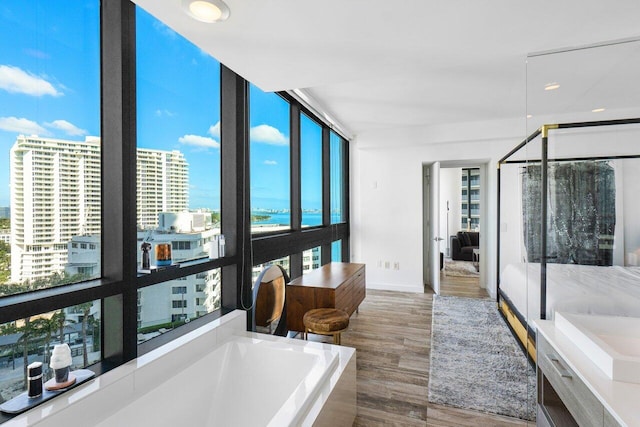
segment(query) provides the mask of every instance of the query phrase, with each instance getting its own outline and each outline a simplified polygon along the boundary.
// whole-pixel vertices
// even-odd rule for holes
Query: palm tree
[[[49,319],[42,317],[34,321],[32,324],[39,333],[40,335],[44,334],[43,343],[44,341],[43,363],[46,364],[48,363],[50,342],[54,332],[57,331],[57,323],[51,318]]]
[[[91,316],[88,323],[91,329],[92,339],[92,351],[100,351],[101,338],[100,337],[100,320],[95,318]]]
[[[91,302],[86,302],[75,306],[82,311],[82,330],[81,328],[83,351],[83,365],[85,368],[88,364],[87,331],[87,325],[89,321],[89,316],[91,308],[93,303]]]
[[[22,342],[23,356],[23,373],[24,387],[27,388],[27,381],[28,351],[28,346],[30,339],[31,332],[30,323],[30,318],[25,318],[24,321],[25,323],[22,329],[23,335],[19,338],[18,342]]]
[[[67,319],[65,310],[62,309],[55,312],[51,319],[55,323],[58,334],[58,340],[61,344],[64,343],[64,327],[71,323],[71,320]]]
[[[18,343],[21,343],[23,352],[23,369],[24,387],[27,388],[27,367],[29,363],[28,359],[30,346],[32,344],[37,340],[42,337],[44,329],[46,328],[44,319],[37,319],[32,322],[30,316],[24,319],[24,325],[20,329],[22,336],[18,339]]]

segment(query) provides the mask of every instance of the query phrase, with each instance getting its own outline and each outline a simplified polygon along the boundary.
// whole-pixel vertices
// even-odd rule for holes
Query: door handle
[[[445,239],[441,237],[435,237],[433,240],[437,242],[442,241]]]

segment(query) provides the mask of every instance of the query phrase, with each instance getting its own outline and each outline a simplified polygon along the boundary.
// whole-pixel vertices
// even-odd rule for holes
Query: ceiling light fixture
[[[533,117],[531,114],[529,114],[525,117],[528,119],[529,119]]]
[[[548,83],[544,86],[544,90],[547,91],[555,90],[559,88],[560,86],[558,83],[554,82],[552,83]]]
[[[595,108],[597,109],[593,109],[592,112],[595,113],[601,112],[605,111],[605,108]]]
[[[213,23],[223,21],[229,17],[230,11],[228,6],[221,0],[182,0],[182,5],[187,14],[196,20],[207,23]]]

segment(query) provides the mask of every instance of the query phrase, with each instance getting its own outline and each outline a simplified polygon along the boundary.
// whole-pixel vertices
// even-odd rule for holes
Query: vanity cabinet
[[[620,427],[620,425],[581,379],[546,338],[538,332],[537,340],[538,421],[537,426],[566,427],[574,426],[587,427]]]
[[[604,412],[604,427],[622,427],[613,417],[609,412],[605,411]]]

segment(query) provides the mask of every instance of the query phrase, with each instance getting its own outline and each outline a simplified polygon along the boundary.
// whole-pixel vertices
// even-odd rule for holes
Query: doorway
[[[485,214],[487,205],[487,161],[467,161],[463,162],[436,162],[423,165],[423,275],[426,292],[432,292],[437,294],[484,298],[488,297],[486,290],[486,257],[481,256],[486,245],[480,231],[488,222]]]

